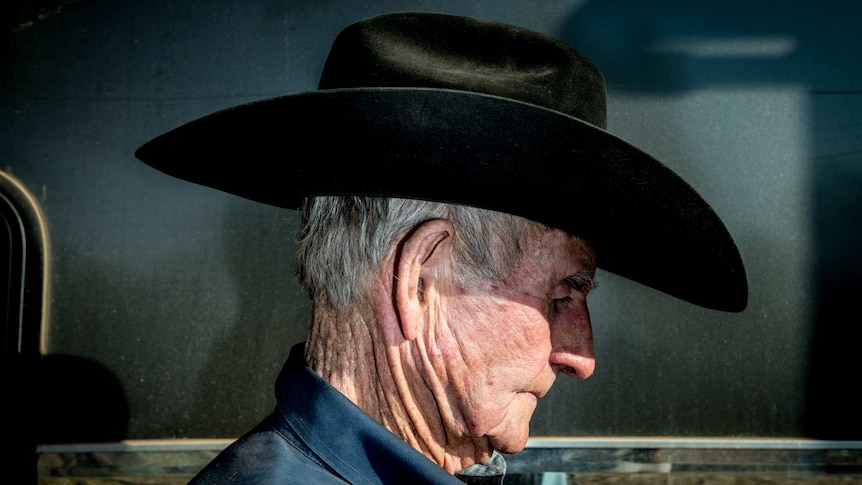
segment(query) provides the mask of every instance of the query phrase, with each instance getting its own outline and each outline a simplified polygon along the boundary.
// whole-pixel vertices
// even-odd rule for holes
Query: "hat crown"
[[[318,85],[320,90],[344,88],[418,87],[461,90],[493,95],[530,103],[561,112],[602,128],[606,128],[606,93],[604,80],[599,70],[585,58],[565,44],[542,34],[511,25],[471,18],[442,14],[418,13],[398,13],[377,16],[353,24],[341,32],[334,42]]]

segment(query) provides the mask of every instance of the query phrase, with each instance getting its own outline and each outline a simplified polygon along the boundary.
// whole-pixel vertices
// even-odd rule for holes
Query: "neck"
[[[405,341],[398,345],[387,345],[369,307],[346,315],[321,309],[321,305],[316,305],[305,353],[306,362],[319,375],[382,425],[450,473],[454,473],[476,463],[484,463],[489,460],[493,451],[486,440],[474,440],[467,437],[462,423],[449,407],[444,386],[427,377],[434,372],[426,372],[427,356],[423,357],[416,350],[413,342]]]

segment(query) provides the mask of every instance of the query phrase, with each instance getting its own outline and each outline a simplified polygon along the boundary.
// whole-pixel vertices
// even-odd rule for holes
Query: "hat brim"
[[[576,118],[543,107],[494,96],[461,91],[420,88],[361,88],[316,91],[264,100],[220,111],[175,129],[148,142],[135,153],[140,160],[170,175],[270,205],[296,209],[303,198],[312,195],[362,195],[425,199],[469,205],[519,215],[590,240],[595,248],[599,267],[703,307],[732,312],[742,311],[748,303],[747,280],[739,251],[721,220],[692,187],[660,162],[620,138]]]

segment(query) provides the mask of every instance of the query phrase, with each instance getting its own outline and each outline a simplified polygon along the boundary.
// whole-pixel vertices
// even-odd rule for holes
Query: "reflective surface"
[[[862,286],[862,124],[861,2],[832,1],[627,2],[623,0],[375,2],[232,1],[42,1],[11,2],[29,7],[4,19],[7,30],[0,86],[0,161],[38,196],[52,236],[50,320],[46,344],[54,379],[69,386],[44,388],[42,441],[231,437],[243,433],[272,410],[272,382],[292,345],[304,339],[309,304],[292,277],[296,215],[172,179],[134,160],[133,151],[151,137],[212,111],[255,99],[314,89],[332,39],[342,27],[360,18],[387,11],[413,8],[472,15],[514,23],[559,37],[595,61],[609,82],[609,128],[664,161],[693,185],[713,205],[736,239],[750,273],[751,303],[747,312],[737,315],[704,311],[603,272],[600,288],[591,299],[598,362],[594,376],[582,383],[561,381],[540,404],[533,422],[533,435],[668,436],[813,436],[832,439],[862,439],[858,344],[862,337],[855,304]],[[70,420],[56,413],[57,404],[81,387],[66,375],[78,375],[89,392],[76,392]],[[345,163],[286,154],[291,163]],[[109,420],[100,419],[105,408],[114,409]]]

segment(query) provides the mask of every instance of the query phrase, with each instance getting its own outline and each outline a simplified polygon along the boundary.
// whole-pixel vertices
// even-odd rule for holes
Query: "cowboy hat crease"
[[[707,202],[687,183],[659,161],[606,130],[605,85],[601,73],[583,56],[553,38],[506,24],[444,14],[398,13],[373,17],[347,27],[334,42],[322,74],[318,90],[272,98],[223,110],[190,122],[149,141],[135,153],[140,160],[170,175],[263,203],[296,210],[304,197],[319,195],[357,195],[415,198],[470,205],[520,215],[592,241],[599,267],[705,308],[739,312],[747,306],[748,287],[742,258],[728,230]]]

